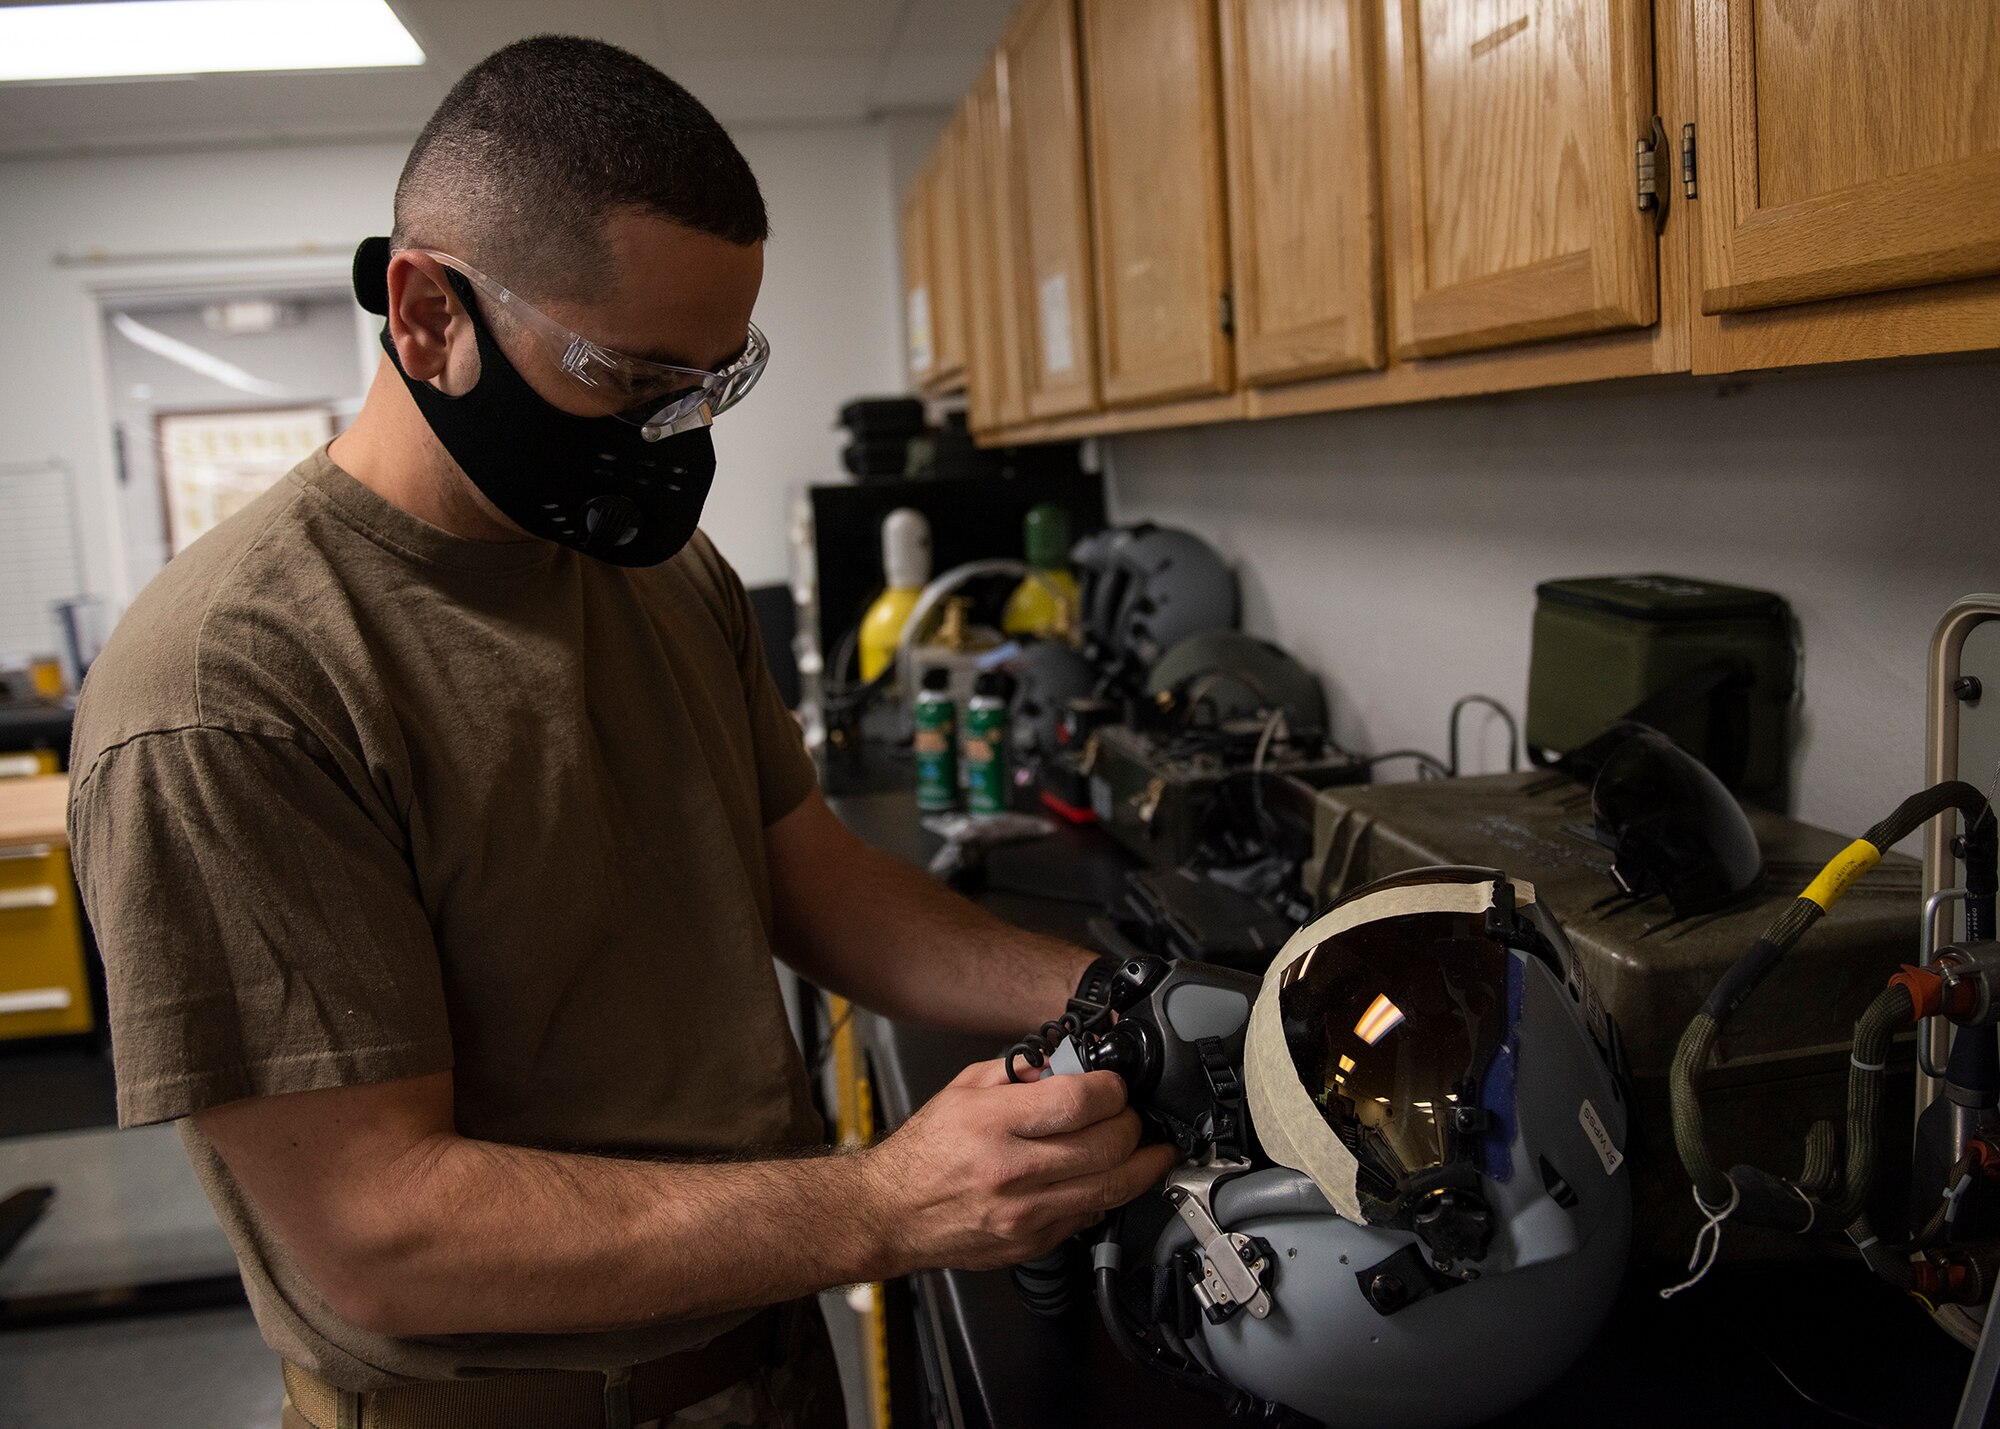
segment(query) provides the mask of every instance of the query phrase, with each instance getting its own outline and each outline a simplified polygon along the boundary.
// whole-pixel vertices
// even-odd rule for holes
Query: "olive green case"
[[[1533,625],[1525,736],[1530,749],[1560,754],[1576,749],[1650,697],[1715,661],[1730,661],[1750,676],[1749,687],[1709,692],[1651,721],[1722,775],[1744,796],[1778,809],[1786,804],[1796,651],[1790,607],[1775,593],[1659,574],[1554,580],[1539,585]]]

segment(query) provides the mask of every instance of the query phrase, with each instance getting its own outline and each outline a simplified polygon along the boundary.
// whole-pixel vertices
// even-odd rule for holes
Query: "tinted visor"
[[[1630,725],[1630,734],[1607,756],[1593,784],[1592,807],[1597,836],[1614,854],[1614,878],[1625,892],[1636,896],[1665,895],[1677,916],[1691,916],[1724,908],[1757,888],[1763,871],[1762,854],[1746,814],[1714,773],[1664,735],[1643,725]]]
[[[1394,1201],[1423,1172],[1463,1162],[1504,1180],[1513,1122],[1513,1060],[1510,1049],[1519,1002],[1517,965],[1504,947],[1486,936],[1481,914],[1429,911],[1370,922],[1331,936],[1288,967],[1280,982],[1279,1009],[1293,1067],[1327,1123],[1360,1163],[1357,1189],[1379,1201]]]

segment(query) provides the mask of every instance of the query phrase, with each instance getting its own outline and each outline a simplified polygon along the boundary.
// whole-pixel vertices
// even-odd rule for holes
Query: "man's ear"
[[[450,285],[443,266],[424,255],[404,251],[394,255],[387,269],[388,319],[390,335],[403,371],[413,380],[427,382],[446,374],[453,343],[474,346],[470,323]]]

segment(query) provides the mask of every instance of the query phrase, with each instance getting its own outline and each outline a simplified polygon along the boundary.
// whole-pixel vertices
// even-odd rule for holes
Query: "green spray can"
[[[963,744],[967,781],[968,808],[975,813],[999,813],[1008,808],[1007,729],[1008,701],[1005,694],[1005,675],[990,671],[977,676],[972,697],[967,703]]]
[[[939,666],[927,670],[913,707],[914,734],[913,741],[917,780],[917,804],[921,811],[934,812],[952,810],[958,805],[958,739],[956,703],[949,692],[949,671]]]

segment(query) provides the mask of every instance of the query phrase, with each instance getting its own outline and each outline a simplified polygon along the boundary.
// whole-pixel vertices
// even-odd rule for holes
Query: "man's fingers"
[[[1169,1145],[1142,1146],[1118,1166],[1107,1171],[1084,1174],[1050,1187],[1047,1204],[1054,1215],[1095,1217],[1125,1204],[1157,1184],[1180,1162],[1179,1152]]]
[[[1123,1080],[1110,1071],[1097,1071],[1073,1075],[1051,1076],[1015,1092],[1010,1129],[1017,1137],[1039,1138],[1076,1130],[1113,1117],[1126,1107],[1127,1095]]]
[[[1095,1173],[1108,1172],[1123,1164],[1138,1146],[1142,1126],[1136,1113],[1126,1108],[1110,1117],[1078,1130],[1035,1138],[1024,1148],[1037,1175],[1044,1183],[1052,1184]]]
[[[1006,1085],[1008,1081],[1005,1060],[1001,1059],[975,1063],[966,1067],[952,1079],[949,1086],[964,1088],[982,1088]]]

